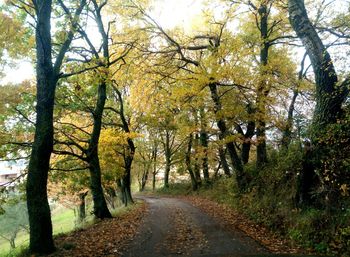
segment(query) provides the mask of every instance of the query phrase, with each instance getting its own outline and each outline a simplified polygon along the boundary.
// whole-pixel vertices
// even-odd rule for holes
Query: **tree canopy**
[[[349,208],[350,168],[350,123],[348,54],[350,50],[349,39],[349,2],[341,0],[332,1],[272,0],[233,1],[229,0],[199,1],[204,10],[194,17],[187,17],[191,26],[164,26],[156,13],[160,1],[131,0],[123,1],[82,1],[10,0],[0,6],[0,68],[3,72],[24,60],[31,60],[36,71],[36,78],[17,84],[0,85],[0,158],[11,165],[24,165],[30,233],[30,250],[35,253],[49,253],[55,250],[52,234],[52,226],[47,189],[55,183],[60,190],[84,200],[88,191],[92,196],[94,216],[102,219],[111,217],[109,197],[119,193],[124,204],[133,203],[131,187],[133,181],[138,182],[140,190],[145,190],[151,177],[153,190],[160,186],[169,187],[172,183],[185,180],[192,184],[192,189],[209,188],[221,177],[232,182],[232,190],[242,199],[256,192],[261,195],[283,182],[291,185],[292,197],[288,197],[292,206],[303,209],[310,207],[327,209],[330,213],[338,208]]]

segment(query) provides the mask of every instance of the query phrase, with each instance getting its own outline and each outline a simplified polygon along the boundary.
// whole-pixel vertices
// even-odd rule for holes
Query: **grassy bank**
[[[76,218],[73,210],[65,208],[60,206],[53,210],[52,220],[53,226],[53,230],[54,236],[61,233],[65,233],[72,230],[77,226],[75,222]],[[16,248],[13,250],[11,250],[9,242],[7,240],[0,238],[0,257],[11,256],[15,256],[24,249],[28,246],[29,240],[29,234],[25,231],[21,231],[18,235],[16,239]]]
[[[52,213],[53,233],[55,237],[60,237],[67,234],[72,231],[83,228],[87,228],[94,223],[94,217],[91,213],[92,206],[88,204],[86,212],[87,216],[84,222],[82,223],[77,222],[77,214],[75,210],[59,205],[53,207]],[[18,235],[16,239],[16,248],[11,250],[9,242],[4,239],[0,239],[0,257],[21,256],[26,254],[22,253],[26,253],[29,241],[29,236],[28,232],[22,231]],[[111,212],[114,217],[122,216],[129,212],[134,210],[140,207],[142,205],[137,203],[138,204],[127,206],[129,207],[120,206],[114,209],[111,209]]]

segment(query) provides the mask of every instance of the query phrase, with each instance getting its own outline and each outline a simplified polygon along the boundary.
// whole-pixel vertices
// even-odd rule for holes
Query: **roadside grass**
[[[56,237],[68,233],[77,229],[87,228],[95,222],[94,217],[92,214],[92,206],[87,204],[86,219],[82,222],[77,221],[77,212],[73,209],[60,206],[55,207],[52,211],[53,234],[55,238]],[[18,235],[16,239],[16,248],[11,250],[9,242],[2,238],[0,238],[0,257],[28,256],[29,234],[25,231],[21,231]],[[109,209],[114,217],[122,215],[132,210],[138,206],[140,206],[138,202],[134,205],[129,205],[126,207],[120,205],[114,209]]]
[[[76,218],[74,212],[74,210],[66,208],[60,206],[58,209],[53,211],[52,219],[53,227],[53,234],[55,235],[68,232],[72,230],[76,227]],[[21,254],[28,247],[29,241],[29,234],[25,231],[21,231],[18,235],[16,239],[16,248],[11,250],[9,242],[4,239],[0,238],[0,257],[11,256],[17,256]]]

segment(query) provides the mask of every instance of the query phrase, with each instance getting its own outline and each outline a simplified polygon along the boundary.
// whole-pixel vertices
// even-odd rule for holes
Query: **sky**
[[[199,14],[202,10],[203,0],[156,0],[154,6],[156,7],[151,14],[162,27],[166,29],[170,29],[176,26],[180,26],[186,29],[189,29],[191,25],[191,18]],[[4,73],[7,75],[4,78],[0,79],[0,84],[15,83],[19,83],[24,80],[29,79],[33,79],[35,75],[34,69],[29,61],[20,61],[16,68],[6,68]],[[0,4],[4,2],[3,0],[0,0]]]

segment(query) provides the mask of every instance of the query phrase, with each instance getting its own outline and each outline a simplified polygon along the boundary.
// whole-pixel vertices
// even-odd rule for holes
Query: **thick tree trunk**
[[[190,176],[192,187],[193,191],[196,191],[198,188],[198,184],[193,171],[192,169],[191,158],[191,152],[192,148],[193,136],[194,135],[190,134],[185,159],[186,166]]]
[[[313,118],[313,125],[314,141],[317,141],[317,138],[320,132],[322,132],[326,125],[336,123],[337,119],[342,115],[342,104],[349,92],[347,88],[348,80],[344,81],[340,86],[337,86],[338,78],[331,58],[327,50],[324,46],[316,31],[308,17],[303,0],[288,0],[289,18],[292,26],[298,36],[301,40],[309,57],[315,74],[316,84],[316,105]]]
[[[94,206],[94,215],[98,218],[102,219],[107,218],[111,218],[112,216],[108,209],[106,201],[103,193],[101,177],[101,171],[98,154],[98,147],[99,139],[101,131],[103,110],[105,105],[106,97],[106,83],[102,82],[98,88],[98,93],[96,105],[95,109],[93,113],[93,121],[94,119],[93,130],[89,142],[87,158],[89,164],[90,178],[90,185]]]
[[[336,123],[343,113],[342,106],[349,92],[348,88],[349,78],[339,85],[337,85],[338,79],[332,60],[327,50],[324,46],[316,31],[308,17],[303,0],[289,0],[288,5],[289,17],[291,25],[302,42],[310,59],[315,74],[316,84],[316,105],[313,117],[312,132],[312,138],[313,148],[304,155],[303,171],[298,182],[298,190],[299,202],[304,203],[310,201],[309,195],[314,187],[317,187],[318,179],[314,169],[318,168],[321,176],[323,172],[321,162],[329,156],[328,151],[328,147],[322,142],[322,138],[327,131],[327,126]]]
[[[98,154],[98,149],[99,141],[102,125],[102,121],[103,113],[107,96],[106,97],[107,78],[102,78],[98,87],[98,91],[97,100],[95,108],[93,112],[93,130],[89,142],[87,158],[89,162],[90,178],[90,182],[91,192],[93,197],[94,207],[94,215],[101,219],[113,217],[108,209],[106,201],[103,193],[101,177],[101,171]],[[109,55],[108,36],[104,28],[101,15],[101,8],[96,1],[92,1],[94,8],[94,13],[100,34],[102,38],[103,59],[99,60],[104,64],[104,68],[108,69],[110,64],[109,61]]]
[[[229,153],[230,158],[236,174],[236,179],[239,190],[242,191],[246,189],[247,183],[246,175],[244,173],[244,169],[241,160],[238,155],[235,146],[233,142],[227,142],[226,147]],[[220,131],[219,138],[221,140],[225,140],[225,139],[229,134],[226,124],[225,120],[217,114],[222,110],[220,99],[217,90],[217,85],[214,83],[210,83],[209,86],[211,93],[211,97],[214,103],[214,112],[216,116],[216,119],[217,125]]]
[[[36,67],[37,81],[36,125],[34,139],[29,164],[26,188],[27,203],[29,219],[30,233],[30,241],[29,245],[30,251],[34,253],[45,254],[53,252],[55,249],[52,234],[52,226],[50,210],[47,193],[47,183],[50,159],[51,154],[53,150],[53,114],[55,91],[57,80],[54,73],[51,56],[52,45],[51,44],[50,19],[51,15],[51,0],[38,0],[35,4],[35,8],[37,17],[36,34],[36,45],[37,63]]]
[[[51,152],[53,151],[53,115],[55,91],[60,72],[61,66],[65,55],[73,39],[79,16],[86,3],[84,0],[80,0],[80,7],[76,9],[72,25],[66,36],[65,40],[61,46],[55,60],[54,66],[52,60],[51,23],[52,0],[38,0],[33,2],[36,15],[36,65],[37,85],[36,120],[34,140],[29,164],[26,188],[27,203],[29,219],[30,235],[29,249],[32,253],[45,254],[53,252],[55,249],[52,236],[52,226],[50,210],[47,195],[47,182]]]
[[[112,216],[108,209],[102,187],[101,175],[101,171],[98,157],[97,152],[94,151],[89,157],[89,161],[90,181],[90,187],[93,201],[94,205],[93,209],[94,208],[93,212],[96,217],[102,219],[107,218],[111,218]]]

